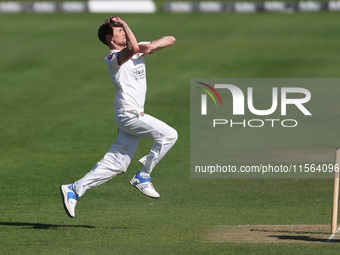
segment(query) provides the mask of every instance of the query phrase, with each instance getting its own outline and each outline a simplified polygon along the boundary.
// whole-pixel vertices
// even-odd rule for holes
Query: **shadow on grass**
[[[278,233],[276,234],[268,235],[268,237],[271,237],[276,238],[280,240],[309,242],[325,242],[340,243],[340,239],[331,239],[324,238],[325,235],[329,236],[330,234],[326,233],[323,231],[313,231],[310,229],[306,231],[306,230],[299,229],[301,230],[294,230],[274,229],[252,229],[249,231],[254,231],[266,233]],[[317,235],[319,236],[314,236]]]
[[[264,229],[250,229],[250,231],[267,232],[285,233],[300,234],[325,234],[325,232],[322,232],[318,231],[320,232],[307,231],[303,231],[287,230],[280,230]]]
[[[69,228],[85,228],[90,229],[97,228],[97,227],[86,225],[78,225],[50,224],[37,223],[17,222],[0,222],[0,226],[12,226],[28,228],[39,229],[56,229],[60,228],[61,229],[66,230]],[[127,229],[127,227],[105,227],[103,228],[114,229]]]
[[[299,236],[281,235],[272,235],[269,237],[274,237],[279,239],[282,240],[292,240],[297,241],[314,242],[325,242],[325,243],[329,242],[334,243],[340,243],[340,240],[338,239],[334,239],[330,240],[323,238],[315,238],[308,236]]]

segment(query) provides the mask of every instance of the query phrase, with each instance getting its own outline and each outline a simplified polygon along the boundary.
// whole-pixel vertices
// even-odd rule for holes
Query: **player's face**
[[[125,46],[126,46],[126,40],[125,33],[123,29],[124,28],[118,27],[114,27],[113,30],[113,40],[116,45]]]

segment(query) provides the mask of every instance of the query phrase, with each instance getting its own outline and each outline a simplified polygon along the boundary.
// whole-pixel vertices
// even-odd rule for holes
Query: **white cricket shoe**
[[[73,184],[68,184],[70,185],[62,185],[60,188],[62,196],[64,207],[66,212],[70,217],[74,218],[75,216],[75,208],[78,198],[76,194],[73,189]]]
[[[160,196],[154,188],[152,183],[151,182],[150,177],[144,178],[140,176],[140,172],[139,172],[130,180],[130,184],[136,188],[141,192],[146,195],[153,198],[159,198]]]

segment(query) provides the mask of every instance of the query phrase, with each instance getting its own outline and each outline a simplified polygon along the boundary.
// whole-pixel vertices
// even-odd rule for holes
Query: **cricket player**
[[[174,44],[175,40],[174,36],[165,36],[155,41],[138,43],[133,33],[126,22],[117,17],[112,17],[106,19],[104,24],[99,27],[98,36],[101,42],[108,46],[110,50],[109,54],[104,59],[107,65],[109,74],[115,86],[115,98],[114,102],[115,114],[115,121],[118,128],[117,140],[105,155],[93,168],[93,169],[82,178],[71,184],[60,186],[64,206],[67,214],[73,218],[75,215],[75,207],[78,199],[89,189],[104,183],[120,174],[125,173],[136,151],[140,138],[152,138],[154,140],[150,153],[139,160],[144,165],[130,181],[130,184],[144,194],[153,198],[159,198],[160,196],[154,188],[150,178],[153,169],[175,143],[177,139],[177,134],[176,130],[165,123],[150,115],[144,113],[144,106],[147,88],[145,61],[146,56]]]

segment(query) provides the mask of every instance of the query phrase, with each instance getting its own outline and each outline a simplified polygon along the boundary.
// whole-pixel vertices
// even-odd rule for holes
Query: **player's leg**
[[[166,154],[176,142],[178,137],[177,131],[162,121],[150,115],[145,114],[141,119],[148,126],[150,131],[149,134],[154,138],[154,142],[150,151],[148,155],[145,156],[139,160],[144,166],[140,172],[146,172],[149,176],[156,165]],[[144,137],[144,135],[141,136]]]
[[[94,166],[92,170],[81,179],[74,183],[74,189],[79,198],[89,189],[104,183],[120,174],[124,173],[126,171],[137,148],[140,138],[127,133],[119,129],[116,143],[113,144],[110,149],[100,161]]]
[[[117,142],[112,145],[110,149],[100,161],[95,165],[91,171],[82,178],[74,183],[69,185],[62,185],[61,188],[63,199],[64,205],[67,213],[73,218],[75,214],[74,211],[77,200],[80,197],[89,189],[104,183],[118,175],[124,173],[127,169],[136,150],[139,142],[140,138],[127,133],[119,129],[117,138]]]
[[[164,156],[170,149],[173,146],[177,139],[177,131],[165,123],[147,114],[143,114],[129,120],[129,123],[124,126],[126,132],[130,132],[137,136],[148,138],[153,138],[154,142],[152,147],[150,153],[141,159],[140,161],[144,166],[141,171],[136,174],[131,180],[130,183],[144,194],[157,199],[159,195],[154,188],[152,184],[150,179],[150,175],[153,169],[156,165]]]

